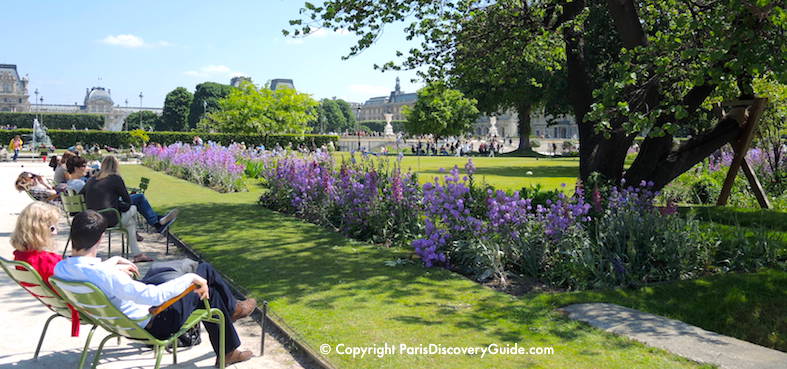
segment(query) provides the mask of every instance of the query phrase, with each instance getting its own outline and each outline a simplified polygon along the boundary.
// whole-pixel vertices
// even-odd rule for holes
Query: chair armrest
[[[106,208],[96,211],[99,213],[114,212],[117,217],[118,221],[118,224],[120,224],[121,216],[120,212],[117,209],[113,208]]]
[[[157,307],[152,307],[149,311],[152,316],[158,315],[160,313],[165,310],[170,306],[187,295],[193,291],[197,288],[197,284],[191,284],[189,287],[178,295],[169,300],[165,301],[164,303]]]

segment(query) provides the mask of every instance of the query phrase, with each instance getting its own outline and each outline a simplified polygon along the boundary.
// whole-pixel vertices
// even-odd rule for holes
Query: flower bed
[[[413,173],[401,171],[398,160],[376,159],[364,156],[338,162],[328,154],[293,155],[269,155],[259,161],[261,175],[269,189],[259,200],[264,206],[336,229],[351,237],[397,245],[410,244],[425,266],[440,266],[455,270],[480,281],[495,278],[503,283],[512,275],[525,275],[560,287],[572,289],[634,285],[659,281],[693,278],[714,268],[718,263],[733,264],[726,253],[724,261],[717,258],[718,236],[703,229],[698,221],[676,215],[674,207],[659,209],[653,205],[656,192],[650,190],[651,183],[594,190],[588,197],[580,188],[570,197],[558,192],[527,191],[528,198],[523,198],[519,192],[508,193],[475,184],[473,180],[474,164],[469,160],[463,175],[457,167],[420,187]],[[767,240],[756,240],[760,247],[770,247]],[[733,258],[752,258],[748,253],[740,253]]]
[[[243,153],[239,145],[233,145],[226,147],[213,144],[202,146],[192,146],[187,144],[178,143],[167,146],[148,145],[144,151],[143,164],[156,170],[163,171],[171,175],[199,184],[207,186],[221,192],[234,192],[246,190],[243,180],[244,165],[238,164],[238,159]]]

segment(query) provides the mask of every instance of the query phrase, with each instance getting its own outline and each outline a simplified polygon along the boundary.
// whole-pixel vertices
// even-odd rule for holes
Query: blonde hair
[[[58,208],[54,206],[38,201],[30,204],[22,210],[18,218],[13,232],[10,239],[12,246],[17,250],[23,251],[40,250],[48,249],[53,247],[53,239],[50,227],[57,225],[60,215]]]
[[[20,192],[29,190],[31,186],[32,188],[33,183],[31,175],[29,172],[22,172],[18,177],[15,183],[15,188]]]
[[[117,159],[114,156],[111,155],[104,157],[101,164],[100,171],[96,177],[97,181],[103,179],[111,175],[118,175],[118,168],[119,164]]]

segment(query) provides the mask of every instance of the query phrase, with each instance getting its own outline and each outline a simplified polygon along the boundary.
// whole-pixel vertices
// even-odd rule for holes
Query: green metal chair
[[[84,194],[76,194],[71,191],[61,193],[61,201],[63,205],[63,208],[66,213],[69,226],[71,225],[71,218],[70,214],[75,214],[87,210]],[[125,228],[120,220],[121,218],[120,212],[116,209],[112,208],[97,210],[98,213],[114,213],[118,219],[118,223],[114,226],[106,229],[108,236],[108,256],[111,256],[111,251],[112,231],[119,231],[121,236],[121,255],[125,257],[128,251],[126,247],[126,236],[132,237],[127,229]],[[70,235],[69,237],[63,251],[62,255],[65,256],[68,246],[70,243]]]
[[[162,340],[155,338],[146,330],[139,326],[140,322],[152,317],[164,310],[176,301],[194,290],[193,285],[178,296],[168,301],[157,308],[152,310],[150,314],[140,319],[130,319],[112,305],[107,296],[101,290],[91,283],[87,282],[75,282],[52,277],[50,281],[55,289],[62,297],[79,311],[88,316],[97,324],[111,333],[102,340],[95,355],[92,368],[96,368],[104,345],[108,340],[117,337],[126,337],[153,346],[156,359],[155,369],[159,369],[164,347],[172,345],[173,363],[177,364],[177,350],[178,338],[201,321],[219,324],[220,338],[219,364],[221,369],[225,368],[225,322],[223,312],[219,309],[210,307],[208,300],[203,300],[205,308],[194,311],[187,319],[184,325],[169,338]]]
[[[150,181],[150,179],[146,177],[141,177],[140,182],[137,188],[131,187],[127,187],[128,192],[131,193],[139,193],[144,194],[147,189],[148,189]]]
[[[71,320],[71,313],[66,302],[51,289],[42,279],[38,272],[26,262],[8,260],[4,258],[0,257],[0,266],[9,276],[13,280],[21,287],[32,295],[54,313],[47,319],[39,339],[33,359],[37,359],[46,333],[49,325],[52,320],[57,317],[63,317]],[[80,369],[84,365],[87,356],[89,345],[97,325],[92,323],[92,321],[81,314],[80,319],[80,323],[93,325],[86,340],[80,360]]]

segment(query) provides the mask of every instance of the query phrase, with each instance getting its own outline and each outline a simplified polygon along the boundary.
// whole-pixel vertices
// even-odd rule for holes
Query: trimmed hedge
[[[384,128],[387,122],[383,121],[362,121],[358,123],[362,126],[368,127],[370,131],[375,132],[380,132],[380,133],[384,132]],[[394,120],[391,122],[394,132],[404,132],[404,126],[405,120]]]
[[[41,120],[48,129],[71,129],[72,125],[77,129],[102,129],[104,125],[104,116],[99,114],[77,114],[55,113],[36,113],[4,112],[0,112],[0,125],[11,125],[20,128],[32,128],[34,118],[38,115],[42,117]]]
[[[228,145],[233,142],[243,142],[248,146],[255,146],[261,144],[267,148],[274,147],[277,143],[283,147],[290,143],[296,146],[303,143],[310,146],[313,141],[317,147],[334,141],[334,146],[338,140],[338,136],[328,135],[306,135],[284,134],[261,136],[263,135],[252,135],[194,132],[147,132],[151,143],[159,143],[163,145],[167,145],[177,142],[191,143],[194,136],[200,136],[205,142],[210,141],[218,142],[223,145]],[[49,130],[49,135],[55,147],[60,148],[70,147],[78,142],[89,144],[107,145],[114,147],[129,147],[130,134],[126,132],[100,131],[92,130],[54,130]],[[16,135],[27,135],[32,134],[32,129],[19,129],[15,130],[0,130],[0,145],[6,145]]]

